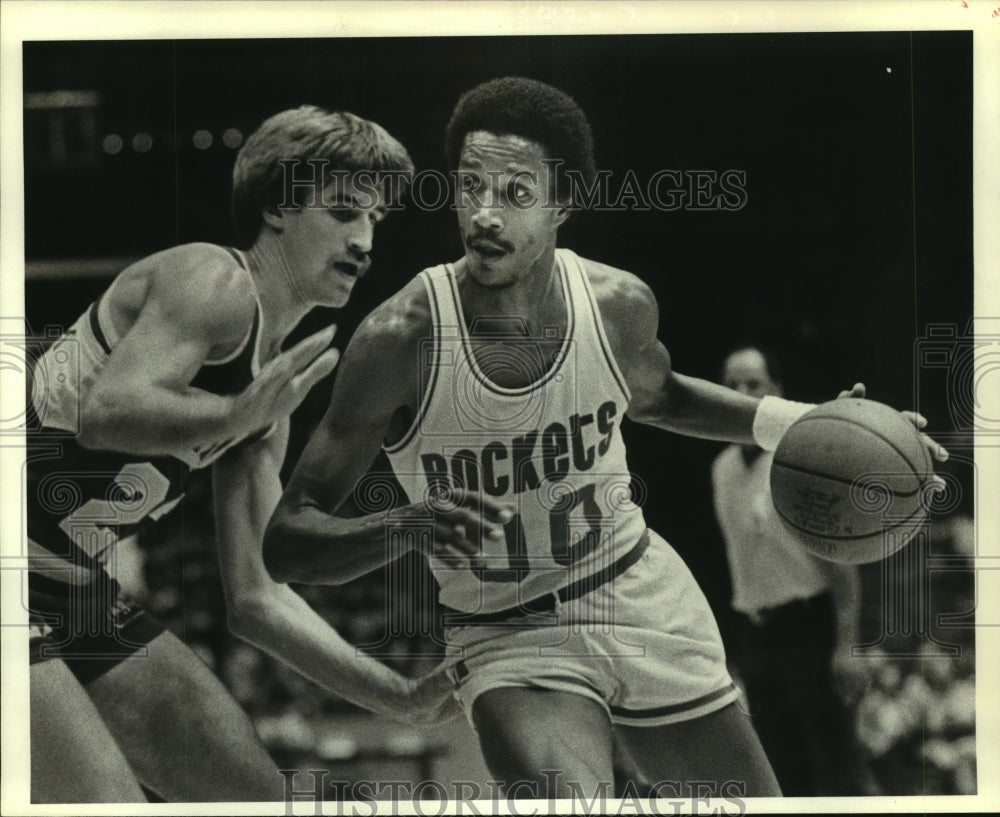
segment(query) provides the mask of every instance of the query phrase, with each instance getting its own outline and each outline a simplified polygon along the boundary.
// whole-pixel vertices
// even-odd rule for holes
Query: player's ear
[[[283,220],[281,210],[275,206],[269,205],[262,210],[262,220],[267,224],[277,231],[283,230]]]

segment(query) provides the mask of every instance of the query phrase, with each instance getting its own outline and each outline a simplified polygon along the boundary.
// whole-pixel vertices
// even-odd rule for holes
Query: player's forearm
[[[192,388],[177,391],[156,387],[145,386],[124,391],[95,384],[82,406],[79,442],[85,447],[120,451],[127,454],[158,455],[171,453],[179,446],[196,446],[244,433],[235,419],[235,399]]]
[[[708,381],[672,372],[666,384],[653,395],[645,398],[634,408],[630,408],[628,415],[637,421],[677,433],[701,438],[745,444],[754,443],[753,428],[755,415],[760,401]]]
[[[400,719],[406,719],[412,685],[407,679],[349,644],[298,595],[285,585],[274,585],[265,592],[232,603],[229,612],[230,629],[238,636],[285,663],[324,689],[366,709]]]
[[[401,555],[401,550],[391,550],[386,513],[350,519],[338,518],[310,504],[292,507],[283,500],[270,522],[264,535],[264,562],[271,576],[275,581],[320,584],[341,584],[366,574],[386,564]]]

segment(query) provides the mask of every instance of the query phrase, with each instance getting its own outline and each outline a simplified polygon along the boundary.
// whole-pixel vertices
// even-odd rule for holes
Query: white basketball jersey
[[[443,605],[462,611],[486,613],[514,607],[591,575],[608,566],[635,545],[646,528],[642,512],[632,499],[631,482],[620,425],[630,398],[629,391],[611,353],[594,296],[579,258],[568,250],[556,250],[557,270],[567,308],[567,327],[561,348],[550,363],[511,343],[511,334],[491,336],[476,332],[477,350],[475,355],[464,319],[453,266],[444,264],[421,272],[432,310],[433,335],[420,350],[421,384],[426,383],[415,422],[401,441],[385,450],[411,503],[425,500],[440,488],[461,487],[515,507],[517,514],[505,527],[505,541],[482,540],[482,560],[469,568],[453,568],[431,558]],[[491,381],[486,373],[508,367],[533,372],[530,386],[506,389]]]

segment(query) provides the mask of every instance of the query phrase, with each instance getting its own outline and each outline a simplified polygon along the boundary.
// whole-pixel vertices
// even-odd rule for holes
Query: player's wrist
[[[381,524],[385,525],[390,519],[394,524],[411,523],[421,526],[429,523],[433,524],[434,517],[426,502],[417,502],[395,508],[386,513],[378,514]],[[412,551],[427,556],[432,555],[434,537],[418,536],[407,536],[401,546],[403,552]]]
[[[223,412],[229,433],[238,436],[246,436],[262,428],[265,424],[259,416],[259,406],[254,402],[246,398],[246,392],[233,396],[220,396],[220,399],[227,401],[224,407]]]
[[[753,424],[752,432],[755,443],[766,451],[772,451],[776,449],[779,442],[789,428],[806,413],[815,408],[816,404],[796,402],[773,396],[765,396],[758,405]]]

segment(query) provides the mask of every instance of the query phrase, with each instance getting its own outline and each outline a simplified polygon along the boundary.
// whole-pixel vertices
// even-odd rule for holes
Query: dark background
[[[528,75],[554,84],[574,96],[591,118],[599,165],[619,181],[630,168],[643,180],[659,169],[746,171],[747,204],[737,212],[593,212],[567,224],[561,243],[582,254],[637,273],[654,289],[661,307],[661,334],[678,371],[714,379],[726,349],[742,337],[764,339],[784,358],[789,397],[821,401],[862,379],[871,397],[903,408],[915,405],[914,344],[929,323],[965,325],[972,313],[972,32],[883,33],[156,41],[24,43],[24,91],[97,90],[100,96],[89,135],[69,113],[61,152],[52,154],[52,111],[25,111],[27,315],[31,327],[70,323],[107,284],[107,277],[36,278],[30,263],[48,259],[130,258],[188,241],[233,242],[227,207],[234,149],[222,145],[222,131],[237,127],[245,136],[275,111],[305,103],[346,109],[381,123],[408,147],[418,168],[443,169],[442,129],[459,94],[482,80],[508,74]],[[719,446],[627,425],[631,468],[650,485],[647,518],[685,556],[722,619],[729,593],[721,544],[713,524],[707,469]],[[380,226],[372,271],[346,309],[311,316],[302,331],[334,318],[340,325],[338,344],[344,344],[360,317],[424,267],[461,256],[453,212],[409,209]],[[324,408],[328,385],[319,387],[297,415],[292,457]],[[918,403],[939,430],[949,428],[947,393],[928,388]],[[100,141],[113,132],[125,140],[121,153],[105,154]],[[131,149],[132,134],[149,132],[154,146],[144,154]],[[211,148],[195,150],[190,137],[199,128],[214,134]]]

